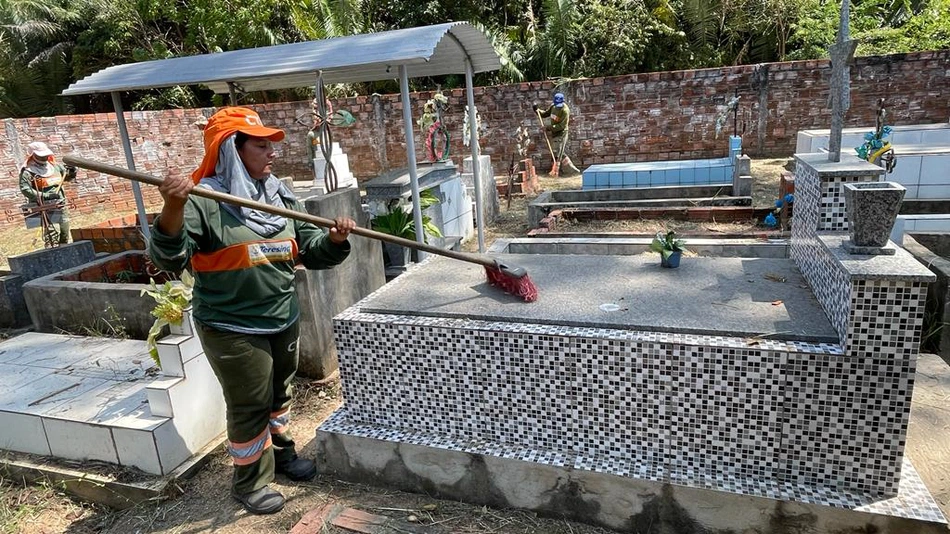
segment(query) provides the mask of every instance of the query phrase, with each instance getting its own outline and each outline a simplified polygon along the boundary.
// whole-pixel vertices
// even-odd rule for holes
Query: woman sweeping
[[[282,140],[285,132],[264,126],[256,112],[246,107],[224,108],[210,118],[204,132],[205,156],[191,178],[179,176],[167,177],[160,189],[164,204],[148,243],[151,259],[159,268],[178,271],[188,267],[194,276],[193,311],[199,339],[224,392],[227,409],[228,450],[234,462],[232,494],[250,513],[265,514],[280,511],[285,503],[282,494],[268,486],[277,472],[293,480],[309,480],[317,473],[312,461],[298,457],[288,425],[292,382],[298,365],[298,302],[294,287],[295,263],[301,263],[308,269],[328,269],[342,262],[351,251],[347,238],[356,223],[350,218],[338,218],[329,233],[313,225],[258,211],[188,195],[193,187],[203,187],[260,202],[303,211],[293,194],[270,172],[275,153],[272,143]]]

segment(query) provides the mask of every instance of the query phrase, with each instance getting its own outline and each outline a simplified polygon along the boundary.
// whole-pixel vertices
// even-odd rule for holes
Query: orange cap
[[[283,130],[265,127],[257,113],[249,108],[241,107],[227,107],[220,110],[210,117],[204,130],[204,139],[205,153],[202,161],[198,169],[192,173],[193,182],[197,183],[203,178],[214,175],[220,145],[229,136],[237,132],[241,132],[254,137],[266,138],[272,141],[281,141],[285,135]]]

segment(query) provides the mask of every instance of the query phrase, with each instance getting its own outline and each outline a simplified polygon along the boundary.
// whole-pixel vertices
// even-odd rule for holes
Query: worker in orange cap
[[[249,208],[226,204],[188,194],[193,187],[203,187],[262,203],[303,211],[298,199],[271,171],[275,153],[272,144],[283,140],[285,132],[264,126],[258,114],[249,108],[229,107],[214,113],[204,129],[205,156],[192,177],[176,176],[166,178],[160,189],[164,202],[149,241],[150,258],[159,268],[179,271],[188,267],[194,276],[193,314],[204,351],[222,387],[227,407],[228,449],[234,464],[232,494],[251,514],[275,513],[284,507],[284,496],[269,486],[277,472],[295,480],[309,480],[317,473],[313,461],[298,457],[290,429],[291,384],[298,366],[298,301],[294,287],[296,262],[310,269],[330,268],[342,262],[351,251],[347,237],[356,224],[351,218],[338,218],[329,233],[316,226]]]

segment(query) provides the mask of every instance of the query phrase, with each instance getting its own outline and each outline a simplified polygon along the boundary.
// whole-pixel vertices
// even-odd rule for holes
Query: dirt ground
[[[27,485],[0,476],[0,534],[70,534],[185,533],[205,532],[238,533],[286,533],[307,511],[327,503],[337,503],[369,512],[405,520],[411,515],[417,516],[419,524],[436,525],[446,532],[463,534],[486,533],[515,534],[609,534],[606,530],[555,518],[541,518],[530,512],[515,510],[498,510],[346,482],[319,475],[311,483],[293,483],[279,477],[275,487],[289,499],[284,511],[271,516],[249,516],[229,495],[231,465],[222,447],[214,453],[209,463],[192,479],[179,482],[182,495],[165,500],[147,503],[125,511],[116,511],[70,499],[55,486]],[[338,384],[317,387],[298,379],[293,426],[303,456],[312,456],[314,429],[342,403]],[[624,221],[612,223],[588,223],[571,225],[570,232],[631,232],[651,234],[665,228],[704,230],[712,233],[734,233],[750,229],[752,225],[728,225],[685,223],[674,221]],[[488,246],[497,238],[522,236],[527,232],[526,209],[531,198],[512,198],[510,208],[502,198],[500,217],[486,230],[485,241]],[[778,193],[779,176],[787,159],[753,161],[753,203],[756,207],[772,205]],[[6,257],[36,248],[30,241],[31,230],[17,228],[0,232],[0,264],[6,264]],[[546,189],[576,189],[580,187],[580,177],[568,179],[541,177],[541,186]],[[112,212],[73,217],[73,228],[93,224],[117,216]],[[343,530],[328,526],[323,532],[330,534],[344,534]],[[465,245],[470,249],[475,246],[471,241]]]

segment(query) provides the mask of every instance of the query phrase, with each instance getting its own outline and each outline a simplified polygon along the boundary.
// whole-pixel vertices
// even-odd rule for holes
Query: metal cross
[[[849,0],[842,0],[840,22],[836,43],[829,48],[832,70],[830,84],[829,105],[832,111],[831,130],[828,151],[828,160],[832,162],[840,162],[842,132],[846,113],[850,106],[850,64],[853,59],[857,43],[849,38]]]

